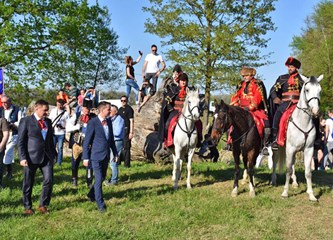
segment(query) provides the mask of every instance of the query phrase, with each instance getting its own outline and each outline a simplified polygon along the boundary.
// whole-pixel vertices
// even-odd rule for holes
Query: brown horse
[[[246,169],[250,180],[249,186],[251,198],[255,196],[254,185],[254,167],[261,148],[261,139],[251,113],[239,107],[228,105],[221,100],[220,104],[216,104],[216,108],[214,118],[214,122],[211,135],[213,142],[217,143],[223,134],[232,127],[233,129],[231,133],[232,143],[232,150],[235,163],[234,183],[233,190],[231,195],[234,197],[238,195],[238,184],[240,172],[240,153],[242,155],[245,171]]]

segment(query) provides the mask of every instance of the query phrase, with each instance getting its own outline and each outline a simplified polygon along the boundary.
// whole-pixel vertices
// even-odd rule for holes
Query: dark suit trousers
[[[31,209],[32,207],[32,202],[31,198],[34,182],[35,176],[37,169],[40,169],[43,175],[42,190],[42,192],[40,198],[40,206],[48,206],[50,203],[53,184],[53,165],[51,161],[50,161],[46,158],[42,164],[30,164],[29,166],[25,167],[24,168],[23,192],[23,204],[26,210],[27,209]]]
[[[91,160],[91,162],[95,177],[95,181],[88,194],[88,196],[92,197],[94,196],[98,207],[99,209],[104,208],[105,205],[102,193],[102,184],[106,177],[107,170],[109,161],[107,158],[101,161]]]

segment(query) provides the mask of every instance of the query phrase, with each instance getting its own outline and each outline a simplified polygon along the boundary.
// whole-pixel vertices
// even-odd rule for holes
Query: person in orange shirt
[[[69,98],[67,94],[65,93],[64,89],[60,89],[57,96],[56,97],[57,102],[60,98],[61,99],[65,101],[64,107],[65,107],[67,112],[70,114],[69,102]]]

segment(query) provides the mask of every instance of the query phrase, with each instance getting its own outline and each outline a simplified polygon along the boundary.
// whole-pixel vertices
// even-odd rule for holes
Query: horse
[[[195,123],[200,117],[199,105],[200,101],[199,94],[198,90],[191,91],[191,89],[187,94],[179,119],[174,131],[174,139],[173,137],[174,146],[170,149],[172,153],[174,162],[173,166],[172,179],[174,182],[174,189],[178,189],[178,182],[181,176],[181,168],[183,160],[187,157],[187,188],[191,189],[190,177],[191,175],[191,167],[192,159],[198,139],[198,135]]]
[[[255,197],[254,172],[254,167],[261,148],[261,139],[254,120],[252,114],[248,111],[236,106],[232,106],[225,103],[222,99],[219,105],[217,105],[214,117],[214,121],[211,136],[212,141],[217,144],[223,134],[232,126],[233,128],[231,133],[232,143],[232,151],[235,163],[234,184],[231,196],[236,197],[238,194],[238,184],[240,172],[240,154],[242,154],[244,166],[249,176],[249,187],[250,191],[249,193],[250,197]]]
[[[297,105],[290,118],[288,124],[285,147],[279,147],[278,151],[275,151],[273,155],[273,165],[272,184],[276,183],[276,174],[275,170],[277,161],[281,167],[282,166],[284,159],[286,164],[286,180],[283,192],[281,195],[284,199],[288,197],[289,183],[291,177],[293,174],[293,186],[296,187],[298,186],[294,172],[295,155],[299,151],[303,150],[305,172],[305,176],[307,184],[307,191],[310,201],[317,201],[317,198],[313,195],[312,182],[311,164],[314,148],[314,143],[316,135],[316,130],[312,118],[314,117],[318,117],[319,111],[321,87],[319,82],[323,79],[323,75],[321,75],[317,78],[312,76],[310,78],[300,75],[304,82]]]

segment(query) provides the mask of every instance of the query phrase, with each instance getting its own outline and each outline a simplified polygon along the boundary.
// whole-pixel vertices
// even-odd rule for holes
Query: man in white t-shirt
[[[142,77],[148,81],[150,81],[151,78],[153,81],[152,83],[154,87],[153,94],[155,93],[157,86],[157,81],[160,74],[165,68],[166,66],[162,56],[157,53],[157,46],[153,44],[151,48],[152,53],[148,54],[147,54],[142,70]],[[162,65],[161,69],[160,65]]]
[[[327,167],[332,168],[332,164],[333,144],[333,109],[332,109],[328,111],[328,115],[329,117],[326,121],[325,135],[327,140],[327,145],[328,155],[327,153],[324,159],[324,167]],[[330,160],[329,158],[330,155]]]

